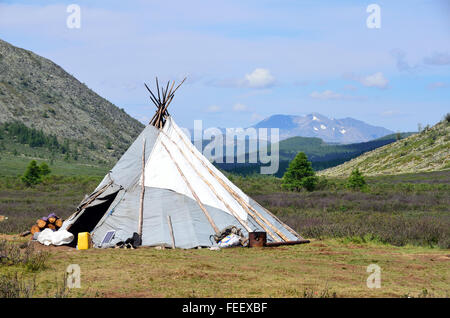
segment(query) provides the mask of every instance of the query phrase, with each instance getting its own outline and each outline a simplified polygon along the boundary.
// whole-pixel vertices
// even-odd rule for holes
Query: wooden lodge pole
[[[175,165],[178,171],[185,183],[187,185],[191,192],[194,198],[201,209],[204,213],[215,233],[218,234],[220,231],[214,222],[209,213],[200,200],[192,186],[173,157],[171,153],[163,141],[161,139],[161,144],[164,148],[168,154],[170,158]]]
[[[167,218],[169,229],[170,234],[172,241],[172,249],[175,249],[176,248],[174,235],[172,223],[171,221],[171,217],[168,215],[167,214]]]
[[[139,214],[138,227],[138,232],[137,232],[142,242],[143,219],[144,198],[145,192],[145,154],[146,140],[144,137],[143,141],[143,145],[142,164],[142,176],[141,180],[142,184],[141,185],[140,206]]]
[[[225,188],[244,209],[248,214],[252,216],[255,221],[276,241],[279,241],[267,228],[264,223],[268,225],[275,233],[285,241],[288,241],[288,238],[276,228],[265,218],[249,204],[242,199],[239,195],[213,172],[194,151],[188,147],[188,146],[178,131],[175,128],[175,131],[191,152],[201,163],[218,182]],[[257,215],[262,221],[258,220]],[[254,213],[250,212],[251,209]]]

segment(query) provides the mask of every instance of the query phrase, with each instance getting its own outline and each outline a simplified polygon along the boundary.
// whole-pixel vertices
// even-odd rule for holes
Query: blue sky
[[[352,117],[396,131],[415,131],[419,122],[423,125],[437,123],[450,109],[450,6],[448,1],[245,1],[199,1],[110,1],[0,1],[0,38],[52,60],[101,95],[143,122],[152,117],[154,108],[150,103],[143,82],[153,85],[155,75],[163,80],[188,78],[188,82],[178,92],[170,108],[177,122],[184,127],[192,127],[194,119],[203,119],[205,127],[247,127],[272,114],[301,115],[316,112],[335,118]],[[366,7],[373,2],[381,7],[381,29],[368,29]],[[66,25],[68,5],[74,3],[81,7],[81,29],[69,29]]]

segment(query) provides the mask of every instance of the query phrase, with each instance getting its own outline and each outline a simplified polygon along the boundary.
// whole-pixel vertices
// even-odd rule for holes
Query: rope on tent
[[[250,215],[252,215],[256,222],[262,226],[265,230],[265,227],[260,223],[258,219],[253,216],[255,214],[265,223],[280,237],[285,241],[290,241],[287,237],[276,228],[265,218],[249,204],[244,200],[230,187],[222,180],[217,176],[215,172],[211,170],[195,152],[187,145],[185,141],[176,129],[174,129],[180,138],[185,144],[190,151],[199,159],[202,164],[209,172],[213,176],[219,181],[222,185],[235,199]],[[249,209],[250,209],[255,213],[251,213]],[[283,225],[285,223],[279,222]],[[269,233],[271,231],[266,231]]]
[[[178,171],[193,195],[199,206],[201,208],[208,220],[217,235],[220,232],[218,228],[211,217],[206,209],[201,202],[195,191],[189,182],[180,168],[178,164],[174,159],[171,153],[168,149],[163,141],[161,139],[161,143],[163,147],[164,147],[172,161],[175,165]]]
[[[195,167],[192,163],[187,157],[183,150],[179,147],[179,145],[172,140],[165,132],[161,130],[161,131],[167,138],[178,150],[189,164],[194,171],[211,190],[215,195],[229,210],[233,215],[239,222],[248,232],[252,232],[251,228],[246,224],[244,220],[242,220],[236,211],[227,203],[226,202],[220,194],[218,194],[211,183],[207,181]]]

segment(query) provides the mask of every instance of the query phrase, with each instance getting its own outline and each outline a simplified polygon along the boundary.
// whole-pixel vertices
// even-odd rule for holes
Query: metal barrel
[[[266,246],[267,238],[266,232],[250,232],[249,235],[249,242],[248,247],[262,247]]]

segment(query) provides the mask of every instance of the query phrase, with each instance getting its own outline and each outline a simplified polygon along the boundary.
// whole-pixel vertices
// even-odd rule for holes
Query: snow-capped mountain
[[[369,141],[393,133],[393,131],[380,127],[370,125],[362,121],[351,118],[335,119],[331,119],[323,115],[317,113],[313,113],[305,116],[277,115],[273,115],[267,118],[252,127],[259,128],[280,128],[280,139],[284,139],[295,136],[310,137],[316,137],[320,138],[326,142],[341,143],[352,143]]]

